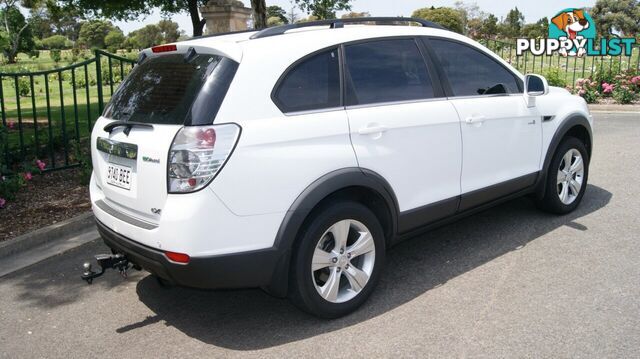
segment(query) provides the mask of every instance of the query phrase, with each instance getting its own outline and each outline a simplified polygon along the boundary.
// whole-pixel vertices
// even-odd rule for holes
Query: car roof
[[[411,36],[423,36],[442,37],[465,43],[482,50],[521,76],[520,72],[493,52],[475,41],[463,35],[444,29],[432,27],[393,25],[344,24],[343,28],[335,28],[323,25],[291,29],[280,35],[257,38],[251,39],[258,31],[245,31],[219,35],[205,36],[178,43],[187,46],[209,47],[217,49],[240,63],[244,56],[254,56],[259,58],[270,57],[278,57],[278,62],[291,63],[315,51],[343,43],[376,38]]]

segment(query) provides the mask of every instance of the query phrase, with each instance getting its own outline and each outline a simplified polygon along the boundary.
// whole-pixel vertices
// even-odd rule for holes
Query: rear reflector
[[[152,47],[152,51],[153,53],[157,53],[168,52],[177,51],[177,46],[175,45],[162,45],[158,46]]]
[[[180,253],[165,251],[165,256],[170,260],[177,263],[185,264],[189,263],[190,258],[189,255]]]

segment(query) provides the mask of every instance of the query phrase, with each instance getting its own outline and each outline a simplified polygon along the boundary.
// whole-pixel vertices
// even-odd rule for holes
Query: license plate
[[[110,163],[107,165],[106,178],[106,183],[128,190],[130,190],[133,175],[131,167],[123,166]]]

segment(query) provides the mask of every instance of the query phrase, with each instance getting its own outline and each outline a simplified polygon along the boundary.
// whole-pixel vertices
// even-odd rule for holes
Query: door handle
[[[380,133],[387,132],[388,128],[384,126],[373,126],[369,127],[364,127],[359,129],[358,132],[361,135],[366,135]]]
[[[526,124],[531,125],[532,125],[536,124],[536,120],[534,119]]]
[[[486,116],[482,115],[473,115],[468,117],[467,117],[465,121],[468,124],[482,123],[483,122],[486,120]]]

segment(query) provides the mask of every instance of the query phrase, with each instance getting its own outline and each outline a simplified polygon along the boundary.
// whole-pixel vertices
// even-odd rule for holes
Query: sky
[[[500,19],[506,15],[509,10],[516,6],[523,12],[526,22],[534,22],[543,17],[551,17],[564,8],[575,8],[590,7],[595,4],[595,0],[515,0],[511,1],[497,0],[466,0],[465,3],[470,4],[475,2],[479,7],[481,11],[492,13]],[[373,16],[410,16],[415,9],[433,6],[453,6],[455,0],[434,0],[430,1],[420,0],[353,0],[352,5],[352,11],[361,12],[367,11]],[[121,28],[125,34],[137,29],[145,25],[156,23],[162,19],[160,12],[156,10],[150,15],[131,22],[115,21],[115,25]],[[174,14],[169,18],[178,23],[181,30],[189,35],[193,32],[189,16],[185,14]],[[289,11],[292,1],[288,0],[266,0],[267,6],[277,5]],[[243,0],[244,4],[249,6],[249,0]],[[300,15],[307,17],[298,10],[297,10]]]

